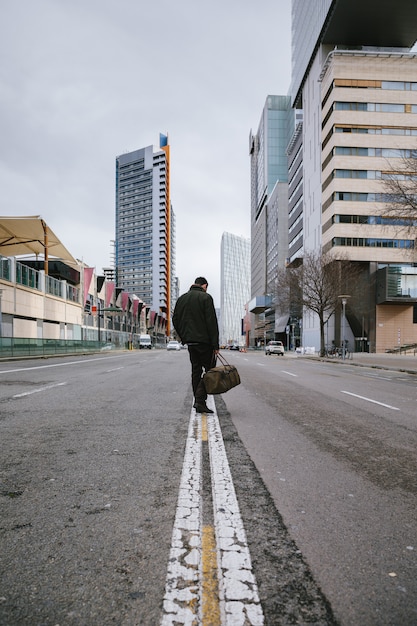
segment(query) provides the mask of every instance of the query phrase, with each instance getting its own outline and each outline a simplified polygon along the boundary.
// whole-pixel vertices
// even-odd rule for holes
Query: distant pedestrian
[[[173,325],[182,343],[187,344],[192,370],[191,374],[192,386],[195,400],[194,407],[198,413],[214,413],[206,404],[207,394],[202,377],[203,371],[207,371],[215,366],[216,356],[219,350],[219,334],[217,318],[212,297],[207,293],[208,283],[204,277],[198,277],[188,291],[177,300],[173,315]]]

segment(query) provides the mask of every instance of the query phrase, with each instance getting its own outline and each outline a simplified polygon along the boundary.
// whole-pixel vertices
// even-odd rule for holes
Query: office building
[[[251,245],[248,239],[225,232],[222,236],[221,245],[221,305],[220,328],[220,345],[243,345],[243,330],[242,321],[245,315],[245,307],[250,297],[250,255]]]
[[[361,278],[350,289],[346,310],[347,336],[351,348],[382,352],[403,344],[417,342],[417,276],[414,239],[403,224],[389,216],[389,195],[386,190],[386,181],[392,171],[401,176],[402,159],[412,154],[417,124],[417,57],[409,51],[417,37],[417,4],[403,0],[394,6],[370,0],[361,3],[349,0],[317,0],[307,4],[301,0],[292,0],[292,49],[293,53],[291,99],[293,106],[303,108],[303,124],[301,129],[303,197],[303,250],[329,253],[336,258],[347,258],[359,266]],[[318,318],[305,312],[303,323],[304,345],[319,347]],[[341,344],[339,312],[332,320],[331,335],[336,344]],[[290,234],[289,263],[300,257]]]
[[[156,323],[168,336],[170,333],[170,317],[173,309],[176,289],[175,266],[175,219],[171,204],[170,193],[170,149],[167,136],[161,134],[159,149],[149,146],[116,157],[116,224],[115,257],[117,287],[139,298],[149,310],[149,325],[155,328]]]
[[[294,131],[295,112],[291,107],[291,100],[289,96],[268,95],[256,134],[250,133],[250,143],[249,147],[251,167],[251,301],[248,309],[254,316],[251,325],[251,344],[257,344],[266,339],[274,339],[276,334],[275,317],[272,294],[274,290],[274,281],[277,267],[284,267],[288,246],[288,163],[286,150]]]
[[[298,111],[297,116],[296,127],[293,135],[287,148],[288,164],[288,253],[286,265],[296,264],[302,261],[304,236],[303,220],[304,218],[303,205],[303,144],[302,137],[303,131],[302,112]]]

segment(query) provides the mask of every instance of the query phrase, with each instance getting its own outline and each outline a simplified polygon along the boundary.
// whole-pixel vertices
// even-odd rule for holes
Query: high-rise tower
[[[257,317],[252,324],[251,344],[267,339],[274,339],[276,331],[275,326],[275,314],[271,306],[271,298],[277,267],[284,265],[288,252],[288,163],[286,150],[294,129],[295,112],[291,107],[290,96],[268,95],[256,134],[251,132],[249,148],[251,167],[251,299],[249,311]],[[264,312],[270,308],[268,320],[264,319]]]
[[[170,319],[174,304],[173,297],[175,286],[175,221],[170,198],[170,148],[167,135],[160,135],[160,149],[149,146],[116,157],[116,232],[115,247],[116,277],[117,287],[137,296],[144,302],[151,315],[152,321],[157,314],[159,320],[164,319],[166,334],[170,335]]]
[[[241,344],[242,330],[242,320],[245,314],[245,308],[250,296],[250,240],[230,233],[225,232],[222,236],[221,245],[221,309],[220,344]]]

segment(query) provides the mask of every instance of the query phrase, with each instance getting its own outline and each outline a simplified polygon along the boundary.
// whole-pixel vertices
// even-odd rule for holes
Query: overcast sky
[[[217,307],[220,303],[220,245],[223,231],[250,238],[250,170],[248,140],[250,129],[256,131],[267,94],[287,95],[290,83],[291,0],[213,0],[204,3],[196,0],[1,0],[0,45],[0,163],[1,215],[41,215],[72,254],[98,270],[110,265],[115,213],[115,159],[119,154],[159,143],[159,133],[168,133],[171,150],[171,197],[176,219],[176,259],[181,292],[186,290],[197,275],[206,275]]]

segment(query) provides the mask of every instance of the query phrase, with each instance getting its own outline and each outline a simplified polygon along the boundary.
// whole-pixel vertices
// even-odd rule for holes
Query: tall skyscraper
[[[153,320],[156,315],[165,320],[166,335],[170,335],[170,321],[173,308],[176,282],[175,271],[175,217],[172,209],[170,195],[170,148],[167,135],[160,135],[160,149],[149,146],[116,157],[116,224],[115,257],[117,287],[140,298],[149,310]]]
[[[251,187],[251,234],[252,248],[251,271],[251,293],[252,297],[263,295],[268,291],[268,284],[271,277],[267,275],[267,255],[266,238],[270,239],[270,245],[274,246],[275,242],[271,238],[276,236],[276,225],[270,223],[274,218],[269,215],[267,206],[277,182],[286,185],[288,178],[286,148],[293,131],[293,110],[291,109],[289,97],[268,95],[256,134],[250,133]]]
[[[256,316],[252,324],[251,345],[264,338],[275,339],[275,316],[270,295],[272,293],[277,266],[283,267],[288,253],[288,165],[286,150],[294,130],[295,111],[291,107],[291,97],[270,95],[267,97],[256,135],[251,132],[249,149],[251,165],[251,300],[249,311]],[[270,308],[269,319],[265,320],[262,314]]]
[[[286,260],[286,265],[299,262],[303,254],[304,239],[303,206],[303,144],[302,137],[303,131],[302,112],[298,111],[295,131],[287,148],[288,162],[288,256]]]
[[[222,236],[221,245],[221,309],[220,332],[220,344],[242,344],[242,321],[245,315],[245,306],[248,302],[250,297],[250,240],[230,233],[225,232]]]
[[[394,172],[401,176],[402,159],[413,153],[417,125],[417,83],[414,79],[417,71],[417,56],[409,52],[417,37],[417,5],[410,0],[399,0],[393,13],[391,4],[368,0],[360,3],[349,0],[317,0],[307,3],[302,0],[292,0],[292,104],[303,109],[302,143],[303,217],[303,247],[305,251],[326,252],[337,258],[348,258],[361,268],[362,296],[352,284],[346,312],[350,348],[384,351],[399,344],[417,340],[417,272],[415,268],[415,241],[404,233],[407,224],[389,216],[389,197],[384,181]],[[304,314],[304,344],[319,346],[318,319],[314,315]],[[339,316],[332,316],[330,332],[331,337],[341,346]],[[289,251],[289,262],[298,262],[300,254],[295,247]]]

